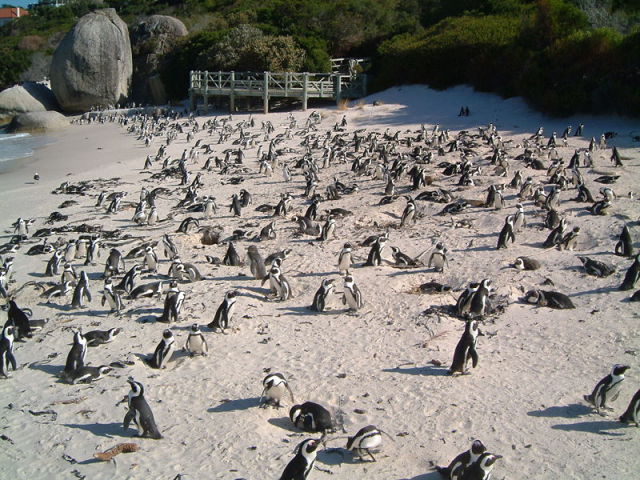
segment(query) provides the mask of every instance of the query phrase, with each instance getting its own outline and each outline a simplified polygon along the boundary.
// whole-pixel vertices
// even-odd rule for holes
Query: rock
[[[40,83],[27,82],[23,84],[11,87],[0,92],[0,115],[12,116],[21,113],[51,110],[58,108],[57,101],[51,90],[45,85]]]
[[[18,115],[14,118],[9,127],[9,132],[44,132],[54,130],[59,130],[65,128],[69,125],[68,119],[60,113],[55,111],[46,111],[42,112],[31,112]]]
[[[114,9],[104,9],[92,12],[82,17],[60,43],[54,54],[51,67],[51,81],[52,89],[63,110],[72,112],[87,111],[93,106],[106,106],[127,102],[133,68],[128,28],[124,22],[119,18]]]
[[[133,76],[131,98],[135,101],[142,104],[165,104],[167,100],[166,90],[159,73],[162,58],[176,46],[178,39],[187,35],[188,31],[184,24],[179,20],[173,17],[162,15],[153,15],[136,23],[131,29],[131,41],[133,57]]]

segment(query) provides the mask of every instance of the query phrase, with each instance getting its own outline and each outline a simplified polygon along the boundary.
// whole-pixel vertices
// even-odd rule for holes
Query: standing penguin
[[[259,402],[261,407],[266,407],[268,404],[276,407],[281,407],[281,400],[287,390],[291,398],[291,403],[295,402],[293,393],[285,377],[280,373],[269,373],[263,380],[263,389]]]
[[[193,324],[190,331],[184,348],[191,356],[198,355],[207,356],[208,352],[208,348],[207,343],[198,325],[199,324]]]
[[[500,232],[497,247],[496,249],[507,248],[507,243],[510,239],[513,244],[515,242],[514,225],[514,221],[515,217],[512,215],[508,215],[505,220],[505,224]]]
[[[72,375],[75,371],[84,366],[87,348],[87,342],[81,331],[76,331],[74,334],[73,343],[72,347],[67,357],[63,375]]]
[[[465,329],[455,349],[452,363],[449,369],[449,374],[452,375],[456,373],[467,374],[467,363],[471,358],[473,369],[477,366],[479,357],[476,349],[477,337],[483,335],[478,326],[478,322],[475,320],[466,320]]]
[[[249,247],[248,246],[247,255],[249,258],[250,265],[250,269],[252,273],[256,279],[260,280],[264,279],[267,275],[265,263],[256,246],[253,245]]]
[[[414,200],[409,196],[407,196],[407,205],[406,205],[401,218],[400,229],[409,223],[415,223],[416,205]]]
[[[313,469],[317,454],[317,449],[320,444],[320,440],[310,439],[306,439],[298,445],[294,458],[288,463],[279,480],[308,480],[310,473]]]
[[[237,194],[233,194],[229,211],[233,212],[234,217],[235,216],[241,216],[241,212],[242,206],[240,199]]]
[[[620,422],[625,423],[634,423],[636,427],[640,427],[640,388],[632,398],[626,410],[623,414],[619,419]]]
[[[629,268],[626,273],[622,284],[620,285],[619,290],[625,291],[633,289],[636,283],[640,277],[640,253],[635,258],[634,262]]]
[[[377,238],[371,247],[365,266],[377,266],[381,265],[382,261],[382,253],[387,242],[388,238],[386,234],[378,237]]]
[[[428,264],[428,268],[433,267],[436,272],[442,272],[445,265],[448,267],[448,260],[446,254],[447,250],[442,243],[437,243],[435,249],[430,256]]]
[[[156,369],[165,368],[164,362],[168,360],[173,350],[175,339],[171,330],[165,329],[163,332],[163,337],[157,346],[152,356],[147,359],[146,361],[149,366]]]
[[[519,202],[516,206],[517,210],[515,214],[513,229],[515,231],[520,231],[526,224],[524,209],[523,205]]]
[[[6,325],[2,331],[2,335],[0,339],[0,375],[6,378],[9,378],[8,371],[10,366],[15,371],[17,367],[17,363],[13,353],[14,333],[17,328],[11,325]]]
[[[612,367],[611,373],[606,376],[599,381],[590,395],[585,395],[583,396],[586,401],[594,406],[600,415],[600,408],[609,409],[606,405],[607,401],[615,401],[618,397],[621,384],[624,379],[624,374],[630,367],[626,365],[617,364]]]
[[[225,334],[225,329],[229,327],[229,324],[232,319],[238,292],[233,290],[226,293],[223,301],[218,308],[213,320],[207,326],[215,331],[216,329],[220,329]]]
[[[628,226],[625,225],[622,231],[618,241],[615,246],[615,254],[619,256],[628,257],[633,257],[633,244]]]
[[[137,382],[130,376],[127,380],[131,388],[127,398],[129,409],[125,416],[123,423],[124,430],[127,430],[132,420],[139,430],[137,436],[155,439],[161,439],[162,437],[157,426],[152,412],[144,396],[144,386],[139,382]]]
[[[32,334],[31,324],[27,315],[24,310],[19,307],[14,300],[10,299],[8,303],[8,309],[7,313],[8,321],[5,323],[16,327],[14,334],[17,341],[23,338],[31,338]]]
[[[81,271],[80,279],[74,290],[72,301],[72,308],[83,308],[85,298],[87,302],[91,302],[92,298],[91,293],[89,289],[89,282],[87,274],[85,271]]]
[[[49,277],[51,276],[55,276],[59,275],[60,271],[60,267],[62,266],[62,262],[64,258],[62,250],[56,250],[48,262],[45,272],[45,276]]]
[[[467,470],[469,466],[476,462],[479,457],[486,451],[486,448],[480,440],[474,440],[470,449],[456,456],[450,463],[448,467],[436,466],[436,470],[444,477],[448,480],[459,479],[463,473]]]
[[[490,480],[493,469],[496,461],[502,457],[501,455],[497,455],[485,452],[473,463],[465,470],[459,480]]]
[[[326,308],[326,301],[329,295],[335,288],[334,279],[323,279],[320,287],[317,291],[314,297],[312,304],[309,308],[314,311],[320,312],[324,312]]]
[[[222,261],[222,265],[233,266],[241,266],[242,262],[238,253],[234,246],[233,242],[229,242],[228,248]]]
[[[101,305],[103,306],[108,303],[111,311],[115,311],[119,315],[123,307],[123,304],[121,296],[114,288],[111,278],[107,278],[104,284],[103,297],[102,295]]]
[[[151,272],[157,273],[157,267],[159,262],[157,254],[152,246],[148,245],[145,249],[144,264],[148,271]]]
[[[186,296],[184,292],[179,290],[176,282],[172,282],[165,298],[163,313],[160,317],[156,317],[158,322],[166,323],[179,322],[179,317],[184,300]]]
[[[276,299],[280,301],[287,301],[292,295],[292,290],[289,282],[284,275],[279,267],[281,262],[275,260],[267,277],[264,278],[262,283],[269,280],[272,292],[275,292]]]
[[[343,297],[343,304],[348,306],[348,310],[354,312],[358,310],[364,306],[364,300],[360,290],[356,284],[353,277],[350,275],[344,276]]]
[[[301,430],[308,432],[321,432],[325,433],[334,429],[330,412],[322,406],[316,403],[308,401],[300,405],[295,405],[290,409],[289,416],[294,425]]]
[[[350,268],[353,264],[352,251],[353,247],[351,243],[347,242],[344,245],[339,254],[338,261],[338,267],[340,274],[348,274]]]

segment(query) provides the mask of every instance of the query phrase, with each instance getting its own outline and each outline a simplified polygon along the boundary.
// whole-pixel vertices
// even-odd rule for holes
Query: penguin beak
[[[479,328],[478,331],[478,336],[485,336],[485,335]]]

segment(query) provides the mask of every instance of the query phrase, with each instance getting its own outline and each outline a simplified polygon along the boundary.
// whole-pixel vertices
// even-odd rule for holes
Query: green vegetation
[[[465,82],[479,90],[496,92],[506,96],[521,95],[538,109],[559,115],[581,112],[617,112],[640,117],[640,0],[185,0],[104,0],[129,24],[148,14],[168,14],[179,18],[189,27],[190,35],[178,42],[162,63],[162,76],[171,98],[177,99],[186,97],[189,70],[263,70],[328,71],[331,57],[350,56],[372,56],[373,88],[383,88],[404,83],[425,83],[435,88],[444,88]],[[0,29],[0,88],[16,82],[22,72],[32,66],[30,60],[49,55],[63,35],[81,15],[97,7],[89,0],[82,0],[61,8],[37,7],[27,16]]]

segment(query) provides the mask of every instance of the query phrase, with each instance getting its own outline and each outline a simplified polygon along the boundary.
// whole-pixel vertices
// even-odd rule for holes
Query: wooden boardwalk
[[[203,108],[207,111],[210,97],[222,96],[228,97],[231,111],[235,110],[235,100],[240,97],[259,97],[263,98],[264,112],[268,114],[269,106],[269,99],[273,97],[301,99],[304,111],[307,109],[308,98],[319,98],[332,99],[339,103],[342,99],[360,98],[366,95],[367,79],[366,74],[348,75],[337,73],[305,73],[285,72],[281,73],[265,72],[258,73],[252,72],[223,72],[191,71],[189,93],[191,110],[195,110],[197,106],[199,97],[203,99]]]

